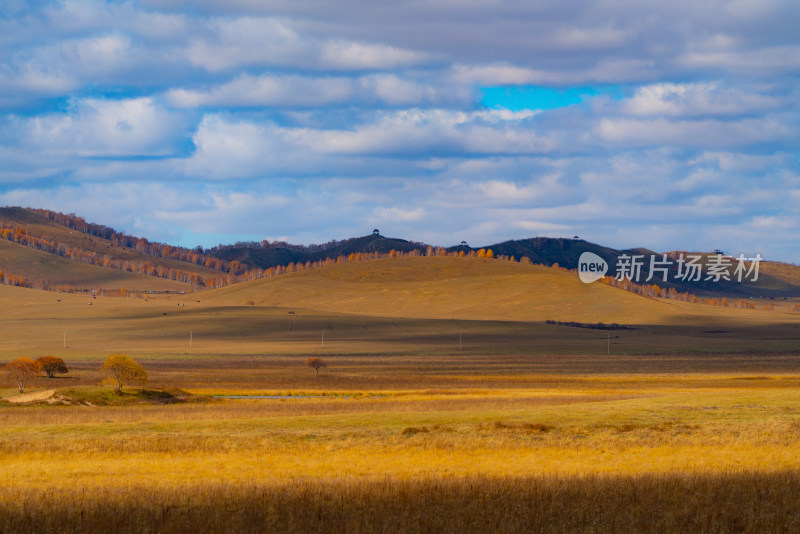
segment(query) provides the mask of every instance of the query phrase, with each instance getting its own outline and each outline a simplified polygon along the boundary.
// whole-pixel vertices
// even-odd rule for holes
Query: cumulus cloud
[[[345,102],[351,100],[355,94],[356,83],[349,78],[337,77],[318,78],[314,77],[290,75],[276,76],[269,75],[253,76],[245,74],[232,81],[215,87],[209,90],[173,89],[166,94],[170,103],[178,107],[226,107],[279,106],[292,107],[323,106]]]
[[[193,37],[185,52],[190,62],[211,72],[218,72],[238,67],[257,66],[302,67],[306,68],[332,70],[385,70],[419,64],[426,60],[425,54],[379,43],[373,43],[342,39],[324,39],[317,36],[301,34],[289,20],[268,17],[238,17],[233,19],[221,18],[209,21],[200,35]]]
[[[462,105],[472,100],[473,94],[460,88],[438,88],[431,85],[386,74],[375,74],[356,77],[332,76],[310,76],[265,74],[257,76],[244,74],[231,81],[203,89],[190,89],[178,88],[169,90],[165,96],[172,106],[182,108],[207,107],[237,108],[242,107],[316,107],[360,104],[364,106],[443,105],[447,106]]]
[[[317,0],[194,2],[191,9],[176,1],[113,2],[71,0],[51,3],[6,3],[0,22],[0,202],[67,210],[156,239],[209,242],[264,237],[309,242],[369,233],[376,225],[386,234],[448,245],[466,239],[476,245],[533,234],[578,235],[616,247],[645,246],[656,249],[758,247],[778,258],[798,260],[795,234],[800,194],[799,130],[800,10],[789,0],[646,3],[636,2],[457,2],[450,0],[387,3],[346,0],[334,3]],[[534,99],[489,106],[481,101],[486,89],[514,86],[580,91],[582,101],[566,107],[539,106]]]
[[[150,98],[137,98],[124,100],[86,99],[73,101],[66,113],[55,113],[29,118],[21,118],[16,121],[21,128],[23,146],[47,153],[58,153],[80,157],[115,156],[164,156],[172,153],[185,125],[182,115],[162,109]]]
[[[702,146],[710,148],[733,147],[785,141],[800,133],[792,115],[779,115],[754,118],[743,118],[733,122],[713,119],[687,120],[669,120],[661,118],[644,119],[622,118],[604,118],[599,121],[596,132],[600,139],[618,146],[638,147],[643,146],[672,146],[689,147]]]
[[[727,88],[715,82],[681,84],[667,83],[647,85],[637,89],[632,97],[626,101],[624,108],[626,112],[636,115],[701,116],[711,116],[718,115],[737,116],[778,109],[789,102],[788,98],[743,91],[738,88]]]
[[[425,61],[425,55],[415,52],[381,44],[372,44],[343,41],[335,41],[324,44],[321,54],[321,62],[330,68],[361,70],[382,70],[414,65]]]

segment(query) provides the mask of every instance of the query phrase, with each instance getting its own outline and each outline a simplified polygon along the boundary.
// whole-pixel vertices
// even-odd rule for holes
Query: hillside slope
[[[742,310],[643,297],[598,283],[586,285],[580,282],[576,273],[554,268],[488,259],[443,257],[411,257],[339,264],[209,291],[203,295],[203,304],[244,305],[249,301],[262,306],[279,306],[379,316],[524,321],[550,320],[636,324],[689,324],[704,316],[723,316],[732,320],[749,320],[763,313],[759,310]]]
[[[190,291],[193,287],[189,284],[167,279],[89,265],[25,247],[14,243],[0,240],[0,270],[5,278],[9,275],[20,276],[37,288],[43,288],[42,282],[46,280],[48,287],[69,286],[76,288],[118,289],[123,288],[133,291]]]
[[[358,253],[420,250],[424,252],[427,247],[425,244],[373,234],[367,236],[308,247],[295,246],[284,243],[246,243],[217,248],[211,251],[216,257],[229,261],[238,261],[250,267],[266,268],[310,261],[315,261]],[[516,260],[526,256],[534,263],[550,266],[556,265],[570,269],[576,269],[582,252],[591,252],[600,256],[608,263],[610,270],[609,274],[613,277],[619,257],[624,254],[645,255],[640,283],[644,283],[649,273],[649,260],[651,256],[662,257],[655,252],[645,249],[618,250],[575,238],[555,238],[538,237],[526,239],[512,240],[480,247],[492,250],[495,256],[513,256]],[[771,298],[800,297],[800,267],[783,263],[763,261],[757,282],[739,283],[734,280],[707,280],[705,275],[698,281],[683,281],[677,278],[678,272],[677,262],[671,265],[667,282],[656,280],[660,286],[708,297],[747,298]],[[449,253],[471,252],[477,249],[466,244],[444,249]],[[704,257],[702,264],[707,266],[709,259],[715,254],[699,253]]]
[[[95,265],[26,246],[0,238],[0,270],[33,281],[46,280],[50,286],[69,285],[80,287],[97,287],[107,289],[125,288],[139,290],[186,290],[192,288],[191,284],[181,281]],[[219,272],[206,267],[172,259],[146,255],[103,238],[86,234],[60,225],[40,215],[23,208],[11,207],[1,207],[0,212],[0,227],[23,229],[28,235],[55,243],[95,257],[106,258],[111,262],[128,262],[135,265],[151,265],[155,269],[179,271],[204,277],[221,277]]]

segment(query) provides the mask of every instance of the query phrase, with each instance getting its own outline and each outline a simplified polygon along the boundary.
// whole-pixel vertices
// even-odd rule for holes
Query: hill
[[[249,301],[260,306],[294,307],[333,312],[378,316],[515,321],[566,321],[641,324],[690,324],[701,316],[711,315],[746,320],[759,315],[759,310],[741,310],[644,297],[599,283],[583,284],[574,272],[544,266],[478,258],[442,257],[410,257],[336,264],[317,269],[232,286],[207,292],[202,299],[204,303],[224,306],[243,305]]]
[[[307,246],[295,245],[284,242],[262,242],[238,243],[234,245],[213,247],[209,252],[215,257],[228,261],[237,261],[250,268],[256,268],[265,269],[277,266],[285,266],[291,263],[315,262],[340,256],[347,256],[354,253],[388,253],[393,250],[400,252],[409,252],[413,250],[424,250],[427,245],[396,238],[387,238],[375,232],[370,235],[348,239],[341,241],[332,241],[324,244]]]
[[[123,288],[133,291],[189,291],[193,288],[190,284],[151,276],[89,265],[25,247],[17,244],[0,240],[0,270],[4,279],[10,276],[22,277],[27,284],[38,289],[53,288],[97,289],[116,290]]]
[[[393,238],[387,238],[377,233],[371,235],[339,241],[333,241],[322,245],[300,246],[283,243],[243,243],[210,249],[211,254],[227,261],[238,261],[249,267],[264,269],[296,263],[312,262],[357,253],[381,252],[386,254],[392,250],[400,252],[419,251],[423,253],[431,247],[422,243]],[[707,280],[704,275],[699,281],[677,279],[678,267],[674,262],[669,269],[668,281],[664,282],[655,277],[650,283],[657,283],[662,287],[709,297],[717,296],[731,298],[791,298],[800,297],[800,267],[783,263],[762,261],[757,282],[740,283],[735,280]],[[610,267],[609,275],[613,276],[620,256],[637,254],[646,256],[640,283],[644,283],[649,275],[649,256],[661,258],[660,254],[644,248],[618,250],[579,239],[537,237],[528,239],[512,240],[485,246],[480,248],[491,249],[496,257],[502,256],[519,258],[528,257],[532,263],[574,269],[578,268],[578,260],[583,252],[591,252],[603,258]],[[473,252],[479,249],[464,244],[440,250],[448,253]],[[686,254],[700,254],[704,266],[717,254],[698,252]],[[735,266],[736,260],[730,259]],[[733,274],[733,267],[728,271]]]
[[[43,215],[32,210],[16,207],[2,207],[0,214],[0,268],[4,273],[23,278],[34,287],[72,286],[82,288],[118,289],[123,288],[142,291],[191,290],[195,280],[222,276],[219,271],[205,266],[166,257],[153,256],[126,245],[131,244],[119,239],[114,240],[83,232],[60,224]]]
[[[465,243],[451,248],[432,247],[423,243],[382,236],[378,230],[365,236],[315,245],[294,245],[284,242],[251,242],[217,246],[209,250],[180,248],[120,233],[106,226],[90,223],[75,215],[16,207],[0,208],[0,268],[9,284],[25,279],[24,285],[39,288],[65,286],[146,291],[179,291],[203,289],[271,276],[271,269],[282,272],[292,264],[320,264],[341,257],[367,254],[373,257],[396,252],[423,255],[475,255],[476,250]],[[704,297],[725,297],[732,300],[758,298],[783,299],[800,297],[800,266],[762,261],[757,282],[740,283],[735,280],[681,280],[678,276],[677,255],[690,253],[672,252],[667,282],[657,275],[647,282],[668,290],[691,293]],[[639,283],[645,283],[649,275],[649,257],[661,258],[661,254],[645,249],[618,250],[578,239],[536,237],[527,239],[511,240],[486,246],[497,257],[530,259],[531,263],[575,269],[582,253],[591,252],[603,258],[610,267],[609,275],[613,276],[622,255],[645,255]],[[704,265],[720,258],[735,265],[737,260],[712,253],[692,253],[700,256]]]
[[[289,355],[300,368],[309,354],[368,355],[393,354],[402,356],[468,353],[492,358],[502,353],[525,359],[531,355],[592,354],[605,353],[608,344],[612,353],[645,354],[676,354],[702,352],[752,353],[758,354],[800,351],[800,314],[781,304],[773,310],[732,308],[648,298],[602,284],[581,284],[574,272],[540,266],[485,259],[449,257],[410,257],[324,265],[319,268],[192,294],[161,294],[138,298],[90,297],[84,294],[57,294],[20,287],[0,286],[0,363],[21,356],[56,355],[68,360],[100,360],[115,352],[141,359],[151,369],[160,369],[162,357],[188,363],[200,357],[213,361],[225,381],[252,380],[249,369],[255,364],[270,369],[276,355]],[[87,361],[82,368],[93,371],[87,379],[91,385],[100,379],[96,364]],[[630,360],[608,360],[621,368],[634,369],[642,362]],[[184,379],[191,373],[182,363],[173,370]],[[235,359],[243,370],[232,375],[229,367]],[[668,364],[683,372],[681,357]],[[219,387],[211,377],[204,387]],[[594,329],[600,321],[613,328]],[[544,324],[548,321],[561,321],[568,324]],[[465,352],[460,353],[463,332]]]

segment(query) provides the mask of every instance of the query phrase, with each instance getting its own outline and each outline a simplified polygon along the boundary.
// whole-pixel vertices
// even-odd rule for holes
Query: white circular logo
[[[596,281],[605,276],[608,270],[608,264],[603,258],[589,251],[582,253],[579,259],[578,266],[578,272],[581,281],[585,283],[591,283]]]

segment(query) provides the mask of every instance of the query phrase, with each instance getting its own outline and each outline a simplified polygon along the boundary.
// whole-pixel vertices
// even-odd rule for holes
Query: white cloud
[[[708,69],[712,68],[723,69],[738,73],[742,71],[784,72],[788,71],[795,72],[800,70],[800,46],[777,46],[748,50],[732,50],[692,51],[678,58],[678,63],[694,69]]]
[[[234,19],[211,19],[207,25],[207,35],[200,34],[193,38],[185,52],[188,59],[192,64],[214,72],[250,65],[280,65],[305,64],[313,53],[313,46],[302,39],[300,35],[283,21],[270,18],[242,17]]]
[[[181,115],[161,108],[149,97],[123,100],[87,99],[74,101],[66,113],[58,113],[26,119],[17,119],[22,129],[23,141],[28,148],[39,150],[45,153],[58,153],[80,157],[97,156],[136,156],[140,155],[161,156],[171,154],[184,131],[185,121]]]
[[[615,47],[622,45],[630,36],[631,32],[626,31],[611,27],[601,28],[561,27],[555,33],[554,44],[568,48],[583,49],[591,49]]]
[[[604,141],[620,146],[672,146],[691,147],[702,146],[710,148],[725,147],[735,147],[786,140],[799,134],[797,126],[791,117],[769,116],[768,117],[746,118],[733,121],[723,121],[711,119],[689,120],[669,120],[661,118],[647,119],[605,118],[600,120],[596,129],[597,136]]]
[[[457,83],[493,86],[512,85],[536,85],[557,86],[584,85],[592,83],[622,83],[639,81],[651,78],[655,64],[652,60],[638,59],[617,59],[599,58],[596,63],[585,65],[578,69],[571,70],[558,67],[547,70],[530,68],[504,63],[497,63],[485,65],[471,65],[457,64],[452,67],[451,79]]]
[[[251,177],[266,170],[274,161],[278,154],[284,153],[284,146],[275,129],[269,126],[262,126],[246,122],[232,122],[216,115],[205,117],[192,138],[196,149],[191,159],[187,160],[186,173],[191,176],[204,177],[216,179],[234,179]]]
[[[213,73],[245,66],[289,66],[330,70],[384,70],[421,64],[427,59],[425,54],[379,43],[371,43],[340,39],[326,39],[315,36],[304,35],[295,28],[291,21],[283,19],[256,17],[240,17],[232,19],[222,18],[209,21],[205,33],[194,37],[185,52],[189,62]]]
[[[380,217],[400,236],[446,244],[465,238],[477,245],[538,232],[576,234],[612,245],[659,248],[723,246],[722,231],[746,245],[760,244],[785,258],[797,258],[795,229],[800,179],[797,75],[800,69],[796,3],[788,0],[645,3],[639,2],[490,2],[443,0],[385,3],[348,0],[333,3],[310,0],[195,2],[190,9],[178,1],[115,2],[67,0],[43,5],[33,2],[4,6],[11,15],[0,20],[0,109],[0,154],[4,201],[62,209],[165,239],[185,231],[197,235],[221,229],[235,241],[239,234],[277,236],[306,242],[367,233]],[[601,89],[583,105],[539,112],[481,108],[482,86],[533,85],[563,89],[590,88],[605,84],[616,86],[623,99]]]
[[[358,77],[333,76],[263,75],[257,76],[243,74],[233,80],[207,89],[171,89],[166,94],[167,101],[174,106],[181,108],[206,107],[317,107],[348,104],[399,106],[444,104],[451,105],[464,105],[472,100],[472,92],[457,88],[450,91],[391,75],[377,74]]]
[[[372,212],[372,216],[370,220],[374,223],[401,222],[405,222],[418,221],[425,216],[425,210],[421,207],[413,209],[404,209],[396,207],[384,208],[386,207],[375,207]]]
[[[455,82],[463,84],[506,85],[521,85],[554,82],[554,76],[545,72],[506,63],[496,63],[488,65],[472,65],[456,64],[453,68],[452,78]]]
[[[730,115],[740,115],[777,109],[787,103],[786,99],[746,92],[739,89],[722,87],[717,83],[703,83],[681,84],[661,83],[638,88],[632,97],[624,102],[623,111],[636,115],[699,116]]]
[[[321,54],[321,63],[331,68],[349,70],[386,70],[419,64],[425,60],[425,55],[412,51],[384,45],[342,41],[335,41],[324,44]]]
[[[747,173],[762,173],[784,168],[788,165],[791,158],[788,154],[783,153],[765,154],[753,154],[729,152],[707,152],[697,159],[698,162],[714,162],[722,172]]]
[[[356,83],[351,79],[342,77],[334,78],[320,78],[291,75],[279,76],[253,76],[245,74],[230,82],[213,88],[207,91],[180,89],[172,89],[166,95],[169,102],[178,107],[207,107],[211,106],[228,107],[271,106],[285,106],[289,107],[320,106],[343,103],[353,98],[356,90]]]

